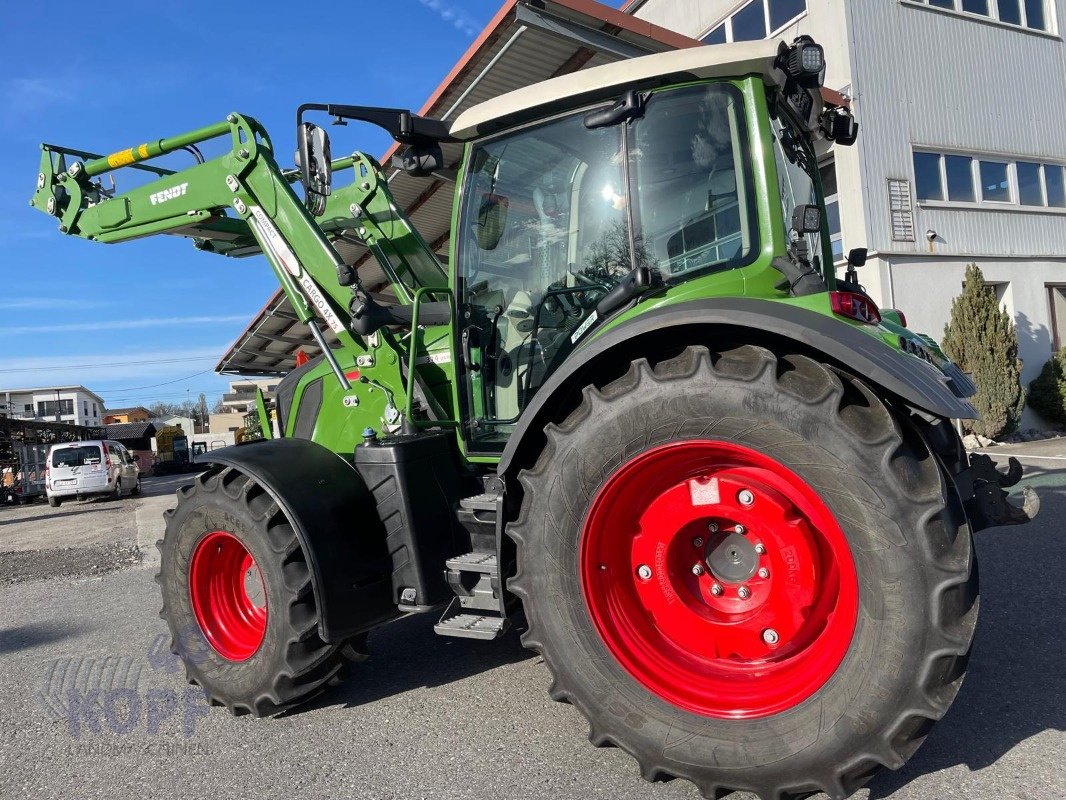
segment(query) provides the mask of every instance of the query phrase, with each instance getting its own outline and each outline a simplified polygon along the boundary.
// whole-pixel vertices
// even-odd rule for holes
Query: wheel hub
[[[705,561],[713,576],[726,583],[741,583],[748,580],[754,576],[759,565],[759,556],[756,552],[754,546],[745,536],[735,533],[724,534],[720,533],[713,535],[712,541],[707,544]]]
[[[258,565],[243,543],[234,534],[224,531],[213,531],[204,535],[195,547],[190,564],[189,581],[190,602],[201,631],[214,650],[225,659],[236,662],[245,661],[257,652],[265,636],[268,613],[266,591]]]
[[[834,673],[850,644],[858,608],[857,577],[847,540],[828,508],[809,485],[780,463],[759,452],[728,442],[697,440],[661,446],[633,458],[609,478],[595,498],[584,525],[581,544],[582,586],[592,619],[609,651],[631,675],[660,697],[685,709],[713,717],[756,718],[778,713],[807,699]]]

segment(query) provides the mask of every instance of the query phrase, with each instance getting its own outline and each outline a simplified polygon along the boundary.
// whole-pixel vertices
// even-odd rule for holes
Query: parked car
[[[140,480],[137,464],[127,449],[118,442],[107,440],[98,440],[55,444],[49,450],[46,468],[46,491],[49,504],[57,508],[64,499],[103,495],[118,499],[124,494],[140,494]]]

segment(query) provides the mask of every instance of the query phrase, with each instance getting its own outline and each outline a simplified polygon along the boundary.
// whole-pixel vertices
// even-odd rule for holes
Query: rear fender
[[[260,484],[277,503],[293,526],[311,572],[312,585],[320,617],[319,629],[322,640],[335,644],[399,615],[392,598],[390,560],[385,543],[385,530],[377,515],[374,499],[360,475],[345,459],[317,443],[304,439],[282,438],[244,444],[210,451],[201,459],[239,470]]]
[[[792,304],[752,298],[734,297],[704,299],[653,309],[611,329],[571,354],[537,393],[519,421],[502,454],[498,469],[501,476],[525,465],[525,458],[539,450],[544,426],[553,419],[584,386],[606,375],[617,375],[618,364],[681,344],[750,343],[777,349],[789,347],[862,378],[892,398],[935,417],[971,419],[978,415],[964,396],[968,387],[956,384],[927,362],[899,351],[841,320]]]

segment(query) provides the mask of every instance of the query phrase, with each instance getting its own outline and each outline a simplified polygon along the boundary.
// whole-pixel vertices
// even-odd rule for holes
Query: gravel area
[[[85,578],[103,575],[138,564],[143,559],[150,566],[156,558],[154,542],[162,533],[162,511],[173,504],[173,494],[177,486],[191,480],[189,475],[142,479],[142,495],[119,500],[93,499],[66,502],[54,509],[42,500],[17,506],[0,506],[0,585],[56,578]]]
[[[55,578],[89,577],[102,575],[138,564],[142,557],[134,540],[125,540],[118,542],[105,542],[82,547],[72,547],[41,550],[20,550],[12,552],[0,552],[0,583],[8,583]]]

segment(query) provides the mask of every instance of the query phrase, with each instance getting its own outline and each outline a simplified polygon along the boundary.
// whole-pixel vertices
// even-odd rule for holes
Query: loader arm
[[[219,242],[229,242],[246,250],[254,244],[264,253],[300,321],[307,324],[329,360],[341,384],[347,389],[347,379],[330,352],[315,318],[321,318],[334,332],[342,345],[356,353],[366,352],[365,344],[347,328],[349,290],[337,281],[337,268],[344,262],[293,191],[288,178],[277,165],[267,132],[253,118],[231,113],[226,120],[177,136],[150,142],[106,156],[66,163],[67,155],[92,155],[44,145],[32,206],[59,219],[60,232],[110,244],[162,233],[195,237],[202,249],[224,251]],[[229,152],[180,171],[161,170],[139,163],[227,135],[232,143]],[[105,190],[100,177],[128,165],[149,170],[159,177],[146,184],[122,193]]]

